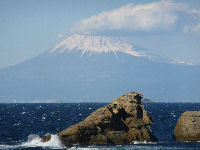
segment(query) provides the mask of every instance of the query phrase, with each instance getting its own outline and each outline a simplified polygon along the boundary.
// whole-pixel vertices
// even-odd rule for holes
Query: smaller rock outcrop
[[[200,141],[200,111],[185,111],[178,120],[177,124],[174,131],[174,136],[177,141]]]
[[[153,101],[147,98],[144,98],[140,101],[143,103],[153,103]]]
[[[65,130],[60,132],[57,134],[59,138],[65,146],[69,147],[73,144],[86,145],[96,145],[119,144],[129,144],[135,141],[146,141],[148,142],[157,141],[156,137],[153,134],[150,125],[152,121],[151,117],[149,116],[141,103],[142,93],[130,92],[124,95],[119,97],[115,99],[108,105],[104,107],[100,108],[95,111],[83,121],[77,124],[73,125]],[[49,141],[51,137],[48,136],[43,138],[43,142]]]

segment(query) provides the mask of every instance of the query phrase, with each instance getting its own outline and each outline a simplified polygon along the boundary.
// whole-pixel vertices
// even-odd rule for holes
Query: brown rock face
[[[58,136],[64,145],[69,146],[73,144],[88,145],[97,145],[118,144],[129,144],[133,141],[148,141],[146,142],[154,141],[158,141],[153,134],[149,124],[152,123],[152,120],[145,110],[143,105],[141,104],[142,94],[134,92],[130,92],[113,100],[110,104],[95,111],[88,117],[83,121],[77,124],[73,125],[65,130],[58,133]]]
[[[200,111],[185,111],[178,120],[178,122],[175,128],[174,132],[174,136],[177,141],[200,141]]]

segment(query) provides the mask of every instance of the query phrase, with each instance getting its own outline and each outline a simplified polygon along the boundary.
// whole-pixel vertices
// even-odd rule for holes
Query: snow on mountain
[[[88,36],[77,34],[73,34],[63,41],[57,44],[49,53],[51,54],[56,52],[63,53],[66,51],[78,50],[81,51],[83,56],[85,53],[90,53],[90,55],[93,53],[106,53],[113,52],[116,56],[118,52],[122,52],[133,56],[140,57],[144,57],[150,60],[158,62],[162,62],[169,63],[177,64],[194,65],[191,63],[176,59],[172,59],[155,54],[154,53],[142,50],[136,50],[131,42],[123,38],[116,38],[105,36]]]
[[[82,51],[82,55],[88,52],[90,53],[97,52],[101,53],[102,52],[106,53],[111,52],[113,52],[115,55],[117,51],[129,54],[135,56],[139,57],[144,55],[140,53],[135,51],[131,44],[128,43],[125,39],[119,38],[114,38],[103,36],[87,36],[76,34],[74,34],[58,44],[49,52],[52,53],[58,50],[59,48],[61,53],[67,50],[74,50],[72,49],[80,50]]]

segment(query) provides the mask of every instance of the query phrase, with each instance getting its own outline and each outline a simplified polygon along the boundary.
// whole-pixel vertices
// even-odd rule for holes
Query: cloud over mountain
[[[196,25],[185,25],[183,28],[183,32],[187,34],[188,33],[200,33],[200,23]]]
[[[88,34],[92,33],[96,33],[106,31],[152,31],[163,30],[167,29],[176,24],[181,27],[181,30],[189,32],[192,31],[194,32],[199,31],[200,15],[200,11],[194,9],[190,9],[186,3],[175,3],[170,0],[164,0],[148,4],[136,5],[132,3],[129,4],[117,9],[108,11],[104,11],[97,15],[92,16],[88,18],[82,20],[71,29],[72,32],[84,33]],[[189,19],[191,21],[188,23]]]

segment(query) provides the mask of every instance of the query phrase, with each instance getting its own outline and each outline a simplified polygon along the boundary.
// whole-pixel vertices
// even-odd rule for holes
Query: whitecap
[[[40,106],[35,107],[38,111],[41,107],[42,108],[41,104]]]
[[[134,145],[141,144],[157,144],[157,142],[147,142],[146,140],[144,141],[133,141],[130,143]]]
[[[147,143],[146,140],[142,142],[140,141],[132,141],[132,144],[146,144]]]
[[[0,145],[0,149],[5,149],[5,150],[9,149],[13,149],[17,147],[16,146],[6,145]]]
[[[42,118],[42,120],[45,120],[46,119],[43,115]]]
[[[20,123],[15,123],[17,124],[13,124],[13,126],[18,126],[22,124]]]
[[[63,148],[63,146],[57,135],[51,135],[51,139],[47,142],[42,142],[42,140],[39,136],[35,134],[32,134],[28,136],[28,141],[21,144],[23,145],[20,146],[27,147],[44,147],[59,148]]]
[[[43,147],[43,148],[47,147],[51,149],[63,149],[64,147],[60,140],[59,139],[57,135],[51,135],[51,139],[47,142],[42,142],[42,140],[39,136],[35,134],[32,134],[28,136],[28,138],[27,142],[23,142],[22,144],[16,145],[0,145],[0,149],[14,149],[21,148],[36,147]]]

